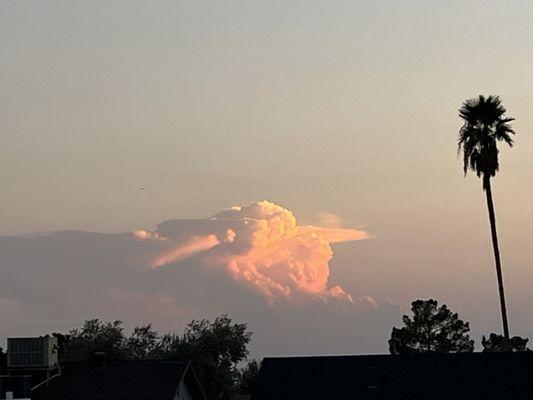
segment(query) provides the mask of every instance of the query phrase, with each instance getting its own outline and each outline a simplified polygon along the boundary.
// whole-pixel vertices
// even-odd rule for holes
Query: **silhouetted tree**
[[[187,327],[183,335],[167,334],[162,336],[156,353],[161,357],[169,356],[181,359],[188,359],[192,361],[193,365],[204,385],[208,399],[219,399],[226,400],[231,399],[236,391],[236,383],[238,376],[237,364],[247,358],[248,353],[247,346],[251,339],[252,333],[247,330],[247,325],[235,323],[226,315],[222,315],[211,322],[205,319],[192,321]]]
[[[459,319],[457,313],[453,313],[444,305],[438,307],[438,301],[432,299],[428,300],[417,300],[412,303],[413,320],[406,315],[403,316],[404,327],[400,328],[393,328],[389,344],[389,349],[391,354],[406,354],[430,352],[438,352],[442,353],[457,352],[472,352],[474,348],[474,341],[470,339],[468,333],[470,329],[468,324]]]
[[[169,358],[191,360],[198,375],[204,384],[209,399],[229,400],[241,387],[249,387],[258,368],[257,362],[251,362],[240,372],[237,367],[248,355],[247,347],[253,334],[247,330],[247,325],[235,323],[225,314],[211,322],[207,320],[193,320],[186,328],[182,335],[170,333],[162,335],[152,329],[151,324],[134,328],[132,333],[128,338],[124,334],[121,321],[108,322],[97,319],[86,320],[81,328],[72,330],[68,334],[54,333],[58,339],[59,355],[62,360],[82,361],[93,359],[97,353],[105,353],[107,359],[113,360],[130,359]]]
[[[514,144],[511,135],[515,134],[509,123],[515,119],[511,117],[505,117],[506,110],[503,106],[498,96],[492,96],[485,97],[481,95],[479,97],[465,101],[459,111],[459,116],[463,119],[464,123],[459,132],[459,151],[463,149],[463,164],[465,176],[469,169],[473,170],[483,181],[483,186],[486,196],[496,268],[502,318],[504,337],[509,341],[509,332],[503,280],[497,235],[495,214],[490,179],[495,176],[499,166],[497,142],[504,141],[510,146]]]
[[[256,360],[250,360],[239,372],[237,383],[237,389],[239,393],[244,394],[251,394],[259,373],[261,363]]]
[[[483,352],[518,352],[531,351],[528,347],[527,349],[528,338],[524,338],[517,336],[512,337],[507,341],[504,336],[495,333],[491,333],[488,339],[483,335],[482,340]]]
[[[159,333],[151,328],[151,324],[135,327],[132,333],[129,337],[125,336],[121,321],[108,322],[97,319],[92,319],[84,322],[83,326],[79,329],[75,329],[66,334],[58,333],[53,334],[58,340],[59,356],[61,360],[78,361],[91,360],[95,355],[95,353],[105,353],[107,359],[113,360],[130,359],[149,359],[154,357],[159,344]]]
[[[151,328],[151,323],[140,327],[135,327],[130,337],[126,339],[125,344],[124,342],[126,356],[130,359],[148,359],[154,357],[159,341],[159,333]]]
[[[82,328],[72,330],[66,335],[62,335],[59,346],[60,357],[65,360],[89,360],[98,352],[104,352],[109,359],[116,360],[126,358],[127,353],[124,348],[125,338],[121,325],[122,321],[107,322],[96,319],[92,319],[84,322]],[[59,339],[59,334],[55,334]]]

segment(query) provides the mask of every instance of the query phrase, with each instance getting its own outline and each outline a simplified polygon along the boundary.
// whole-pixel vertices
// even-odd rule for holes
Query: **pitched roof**
[[[203,392],[188,361],[145,360],[141,361],[126,361],[111,363],[100,366],[87,362],[69,362],[62,364],[62,371],[60,376],[51,380],[49,386],[43,385],[32,391],[32,400],[164,400],[172,400],[181,381],[185,379],[189,387],[194,393],[198,399],[205,399]]]
[[[251,400],[292,400],[303,399],[307,400],[376,399],[482,399],[533,399],[533,352],[517,353],[421,354],[405,356],[379,355],[365,356],[342,356],[265,358]]]

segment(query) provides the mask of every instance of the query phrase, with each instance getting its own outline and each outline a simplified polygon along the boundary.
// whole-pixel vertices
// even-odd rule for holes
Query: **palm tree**
[[[500,257],[490,179],[495,176],[499,168],[497,141],[505,141],[509,146],[513,145],[512,135],[516,134],[509,123],[515,118],[505,117],[506,110],[503,106],[499,97],[492,95],[485,97],[479,94],[479,97],[465,101],[459,111],[459,116],[465,121],[460,130],[458,143],[459,147],[458,151],[463,150],[464,174],[470,169],[476,172],[477,176],[483,178],[483,190],[485,191],[489,216],[496,268],[504,335],[506,340],[509,341],[509,332]]]

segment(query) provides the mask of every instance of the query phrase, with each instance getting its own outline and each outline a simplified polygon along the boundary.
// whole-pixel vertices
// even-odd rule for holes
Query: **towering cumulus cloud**
[[[263,200],[243,207],[235,207],[223,211],[208,219],[187,221],[179,220],[166,222],[159,225],[156,232],[136,231],[135,236],[141,240],[158,240],[166,243],[165,249],[148,262],[151,267],[157,268],[182,260],[193,258],[205,265],[224,268],[234,279],[258,290],[272,302],[277,298],[297,298],[308,296],[318,297],[326,300],[332,298],[353,303],[354,299],[339,286],[328,287],[329,263],[333,254],[330,244],[364,239],[368,237],[365,231],[331,227],[299,226],[292,212],[276,204]]]
[[[390,329],[390,321],[398,316],[398,310],[382,302],[377,305],[361,291],[353,295],[343,288],[331,283],[330,268],[333,255],[332,244],[367,238],[366,232],[342,228],[342,219],[330,214],[320,216],[317,226],[299,225],[291,211],[270,202],[262,201],[225,210],[209,218],[168,220],[160,224],[154,229],[114,234],[76,231],[66,231],[18,236],[0,236],[0,337],[43,334],[75,328],[85,319],[95,317],[110,320],[121,319],[131,326],[151,322],[161,331],[180,330],[193,318],[211,318],[227,312],[236,320],[246,322],[254,333],[253,351],[256,355],[327,353],[367,351],[383,352]],[[352,262],[339,257],[336,267],[347,272]],[[353,275],[365,280],[363,265],[353,270]],[[351,281],[345,282],[352,287],[362,287]]]

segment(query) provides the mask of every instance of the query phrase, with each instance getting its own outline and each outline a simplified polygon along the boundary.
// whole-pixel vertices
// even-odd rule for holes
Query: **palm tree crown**
[[[504,140],[509,146],[513,145],[512,135],[516,134],[509,123],[515,119],[511,117],[504,117],[506,110],[502,104],[499,96],[489,95],[487,98],[480,94],[479,97],[465,101],[459,111],[459,116],[465,121],[459,133],[459,151],[463,148],[464,156],[464,171],[466,176],[468,169],[475,171],[478,177],[484,176],[483,188],[486,190],[487,180],[494,176],[499,168],[498,153],[497,142]]]

